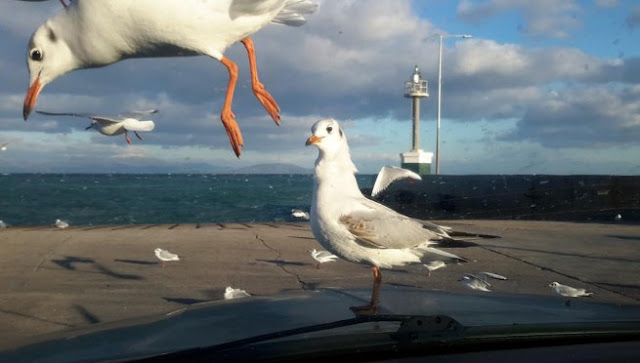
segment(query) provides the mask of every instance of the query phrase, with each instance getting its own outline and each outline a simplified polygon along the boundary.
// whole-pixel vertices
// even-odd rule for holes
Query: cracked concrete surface
[[[198,302],[222,299],[225,286],[241,288],[254,295],[270,295],[289,290],[333,287],[342,288],[358,287],[369,289],[372,282],[369,267],[341,261],[324,264],[317,270],[308,250],[319,247],[306,223],[252,224],[147,225],[74,227],[64,230],[42,227],[0,229],[0,254],[6,257],[0,267],[0,348],[29,336],[98,323],[171,311]],[[421,265],[382,271],[383,284],[381,299],[393,292],[393,286],[411,286],[479,294],[460,285],[457,280],[466,272],[489,271],[507,276],[510,280],[494,282],[492,288],[495,292],[552,295],[548,284],[554,281],[594,291],[593,300],[627,304],[640,304],[640,286],[637,276],[640,259],[640,227],[632,225],[505,221],[445,221],[456,230],[497,235],[502,238],[477,241],[482,247],[447,250],[471,260],[468,264],[447,266],[428,275]],[[180,254],[181,261],[168,264],[163,270],[152,252],[157,246]]]

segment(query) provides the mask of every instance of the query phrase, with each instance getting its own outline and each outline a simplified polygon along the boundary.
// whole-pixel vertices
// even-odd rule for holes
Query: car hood
[[[281,331],[351,319],[355,317],[348,307],[367,303],[370,290],[321,289],[321,290],[288,292],[273,296],[241,298],[236,300],[216,301],[196,304],[164,314],[112,323],[98,324],[90,327],[41,336],[0,354],[0,361],[89,361],[134,358],[200,347],[208,347]],[[640,322],[640,305],[622,305],[592,302],[587,299],[575,299],[567,306],[564,298],[490,293],[455,293],[440,291],[429,291],[407,287],[384,287],[378,313],[388,315],[419,316],[446,315],[466,327],[506,325]]]

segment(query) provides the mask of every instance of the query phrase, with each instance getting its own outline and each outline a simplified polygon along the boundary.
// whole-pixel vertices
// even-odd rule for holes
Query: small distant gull
[[[92,128],[107,136],[113,136],[125,133],[125,139],[128,144],[131,144],[131,139],[128,135],[128,131],[132,131],[139,140],[143,140],[137,132],[147,131],[146,132],[152,131],[155,127],[154,121],[150,120],[139,120],[145,115],[157,113],[159,110],[152,109],[141,111],[133,111],[125,115],[114,117],[102,116],[83,113],[58,113],[42,111],[36,111],[37,113],[50,116],[68,116],[88,118],[94,121],[86,128],[87,130]]]
[[[422,180],[421,176],[414,172],[409,170],[393,166],[383,166],[379,172],[376,178],[371,194],[372,197],[376,197],[380,193],[383,191],[393,182],[400,179],[409,178],[415,180]]]
[[[492,285],[485,280],[473,274],[465,274],[459,281],[465,286],[469,288],[474,290],[478,290],[488,292],[490,292],[489,287]]]
[[[6,151],[8,147],[9,142],[6,142],[1,145],[0,146],[0,151]]]
[[[482,272],[477,272],[473,274],[477,276],[478,276],[486,280],[487,280],[490,278],[500,280],[509,280],[505,276],[490,272],[484,271],[480,271]]]
[[[241,298],[250,297],[251,295],[244,290],[240,289],[235,289],[230,286],[225,287],[224,299],[226,300],[237,299]]]
[[[446,263],[444,261],[436,260],[422,265],[426,268],[427,268],[428,272],[428,276],[430,276],[432,271],[434,271],[438,269],[446,267]]]
[[[364,196],[358,186],[355,176],[356,168],[351,159],[346,136],[337,121],[332,119],[324,119],[315,123],[312,128],[312,135],[306,140],[306,145],[315,145],[319,151],[314,170],[314,186],[311,209],[311,229],[316,239],[326,250],[350,262],[372,265],[373,285],[370,304],[351,308],[356,314],[371,314],[377,311],[379,292],[382,279],[380,268],[390,268],[418,263],[425,264],[435,260],[458,263],[467,261],[459,256],[430,247],[440,240],[449,240],[454,242],[445,229],[433,223],[423,223],[398,213]]]
[[[318,251],[314,249],[309,250],[309,251],[313,259],[317,262],[316,267],[316,269],[319,269],[320,265],[320,264],[328,262],[336,262],[334,261],[339,257],[327,251],[323,251],[323,250]]]
[[[130,58],[175,57],[206,55],[224,64],[229,76],[220,117],[235,153],[239,158],[244,141],[232,108],[233,99],[238,77],[238,66],[223,54],[233,44],[241,42],[247,52],[253,93],[276,124],[280,124],[280,108],[272,96],[259,80],[254,44],[250,36],[272,22],[292,26],[300,26],[306,22],[305,16],[314,13],[318,5],[307,0],[131,0],[76,0],[48,20],[35,31],[28,43],[27,61],[30,77],[29,87],[23,103],[23,117],[26,121],[30,113],[36,106],[38,95],[45,86],[57,78],[74,70],[102,67]]]
[[[561,284],[557,282],[553,282],[549,285],[555,293],[564,297],[586,297],[594,294],[591,292],[587,292],[586,289],[580,288],[576,288]]]
[[[163,269],[165,267],[165,263],[171,261],[178,261],[180,260],[178,255],[170,252],[168,250],[164,250],[160,248],[156,248],[154,251],[157,258],[162,261],[162,265]]]
[[[621,221],[622,219],[622,218],[621,214],[617,214],[614,218],[615,221]]]
[[[489,288],[491,285],[488,281],[490,278],[500,280],[508,280],[505,276],[490,272],[482,271],[483,272],[468,273],[464,275],[459,281],[464,285],[472,289],[490,292]]]
[[[61,229],[64,229],[69,227],[69,226],[68,222],[58,219],[56,219],[55,224],[55,226]]]
[[[302,219],[309,220],[310,218],[310,217],[308,212],[305,212],[299,209],[292,209],[291,211],[291,215],[294,217]]]
[[[4,222],[1,220],[0,221],[0,229],[4,229],[8,227],[8,225]]]

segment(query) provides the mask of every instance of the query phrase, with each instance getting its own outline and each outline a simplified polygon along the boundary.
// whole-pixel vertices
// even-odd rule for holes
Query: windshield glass
[[[234,300],[241,307],[211,320],[235,339],[351,318],[356,314],[448,315],[473,325],[544,321],[625,320],[624,312],[604,309],[602,304],[639,305],[640,230],[640,5],[630,0],[556,1],[435,0],[325,1],[239,1],[11,0],[0,3],[0,238],[0,350],[10,349],[38,336],[195,307],[211,301]],[[281,303],[267,330],[225,327],[225,314],[236,316],[258,299],[284,299],[311,292],[305,303]],[[313,310],[307,305],[317,290],[332,288],[335,294]],[[525,295],[541,299],[536,307],[526,307]],[[538,312],[522,318],[523,309]]]

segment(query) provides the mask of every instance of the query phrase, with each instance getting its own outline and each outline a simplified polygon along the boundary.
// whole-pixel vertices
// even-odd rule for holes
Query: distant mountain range
[[[283,163],[268,163],[266,164],[260,164],[254,165],[247,167],[236,169],[231,170],[224,173],[235,174],[312,174],[314,170],[300,167],[296,165]]]

